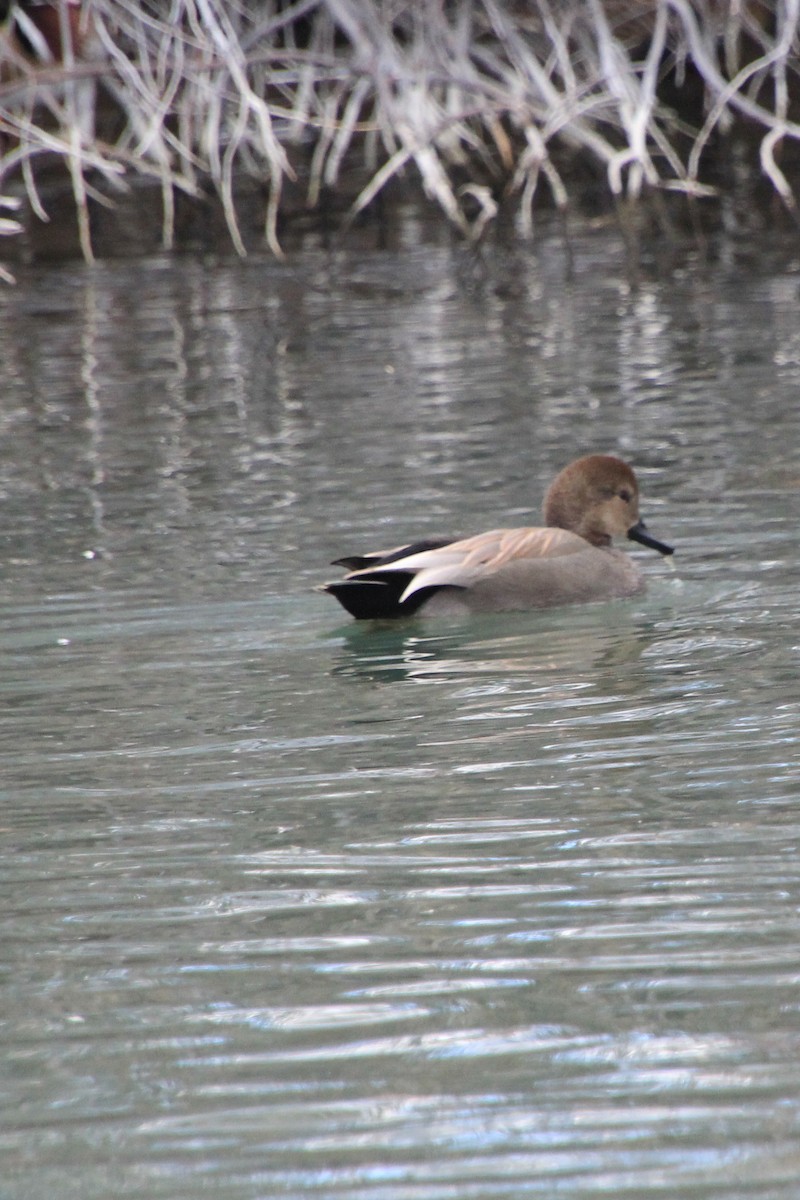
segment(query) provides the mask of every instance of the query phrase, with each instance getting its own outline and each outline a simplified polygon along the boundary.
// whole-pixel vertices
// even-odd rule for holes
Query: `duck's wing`
[[[443,547],[457,540],[454,536],[434,536],[398,546],[385,550],[379,550],[360,555],[346,556],[333,561],[331,565],[341,566],[352,572],[385,565],[416,554]]]
[[[408,554],[373,569],[382,572],[399,572],[411,577],[398,600],[403,603],[422,590],[441,587],[470,588],[481,580],[491,577],[511,564],[557,558],[586,551],[587,541],[574,533],[557,528],[523,527],[519,528],[493,530],[439,547]],[[357,573],[357,577],[368,579],[372,570]]]

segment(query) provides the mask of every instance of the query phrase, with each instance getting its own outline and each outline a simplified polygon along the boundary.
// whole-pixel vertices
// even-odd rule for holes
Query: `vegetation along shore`
[[[0,7],[0,233],[28,233],[40,222],[70,220],[86,261],[94,259],[93,215],[145,184],[157,189],[159,238],[166,248],[176,243],[181,205],[211,205],[221,216],[235,250],[246,252],[239,201],[244,189],[259,196],[261,236],[280,255],[282,225],[292,213],[334,206],[344,219],[369,210],[386,190],[401,184],[424,195],[466,239],[480,239],[502,213],[510,216],[521,235],[531,235],[538,208],[581,208],[587,197],[612,209],[648,205],[666,220],[677,201],[706,213],[745,179],[793,218],[800,116],[798,101],[800,0],[737,3],[713,0],[351,0],[52,0],[47,3],[17,0]],[[69,184],[51,201],[50,182],[56,173]]]

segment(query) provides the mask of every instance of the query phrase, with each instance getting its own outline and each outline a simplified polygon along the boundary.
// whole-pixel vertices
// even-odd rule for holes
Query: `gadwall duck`
[[[543,509],[545,526],[494,530],[464,539],[433,538],[382,551],[335,560],[349,571],[343,579],[322,585],[356,619],[401,618],[424,610],[425,614],[459,614],[519,610],[628,597],[644,588],[644,579],[631,557],[611,545],[613,537],[627,537],[664,555],[673,554],[673,548],[651,537],[639,515],[639,488],[632,467],[614,456],[595,454],[577,459],[559,473],[546,494]]]

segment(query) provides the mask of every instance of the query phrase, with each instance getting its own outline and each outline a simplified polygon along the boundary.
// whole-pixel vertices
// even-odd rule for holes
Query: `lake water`
[[[1,1195],[4,1200],[257,1200],[489,1200],[524,1197],[794,1200],[800,1187],[800,638],[797,631],[800,474],[800,248],[722,244],[709,262],[688,252],[629,286],[618,239],[602,231],[577,237],[571,279],[558,236],[477,256],[404,213],[388,250],[355,233],[339,251],[309,239],[281,261],[177,258],[26,268],[0,296],[0,484],[3,512],[0,600]],[[676,547],[675,564],[641,551],[649,590],[631,601],[546,612],[378,627],[354,622],[313,586],[331,577],[330,558],[416,536],[534,522],[548,481],[574,455],[595,450],[620,453],[638,469],[650,530]]]

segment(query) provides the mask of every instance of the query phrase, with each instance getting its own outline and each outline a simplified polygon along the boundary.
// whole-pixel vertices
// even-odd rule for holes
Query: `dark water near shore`
[[[281,262],[172,259],[28,269],[0,297],[0,484],[4,514],[0,584],[0,826],[2,911],[0,1197],[22,1198],[464,1200],[533,1196],[791,1200],[800,1180],[800,894],[798,552],[800,481],[800,251],[795,245],[731,249],[628,286],[615,239],[597,233],[578,240],[572,281],[558,239],[499,249],[482,259],[427,234],[408,217],[391,250],[301,248]],[[589,449],[621,453],[638,469],[649,527],[677,548],[674,565],[642,552],[650,589],[631,602],[492,618],[360,627],[315,590],[336,555],[432,532],[465,532],[537,519],[541,494],[559,466]]]

